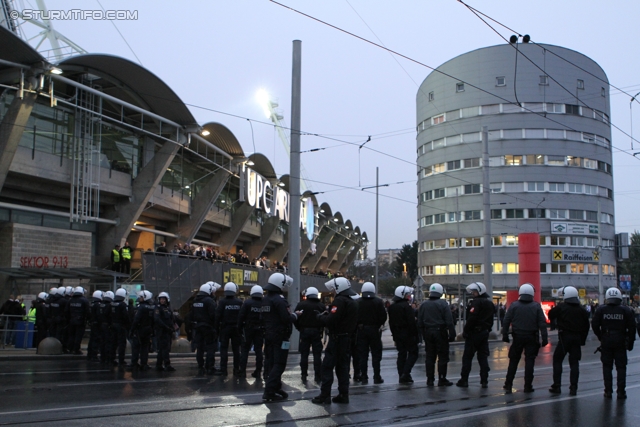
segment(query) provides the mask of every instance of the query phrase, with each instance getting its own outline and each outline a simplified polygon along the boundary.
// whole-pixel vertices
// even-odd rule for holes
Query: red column
[[[526,283],[532,284],[535,291],[534,300],[540,302],[541,300],[540,275],[540,258],[539,233],[521,233],[518,237],[518,249],[519,271],[519,285]]]
[[[512,302],[517,301],[519,297],[518,291],[516,290],[507,290],[506,293],[506,300],[505,309],[509,309],[508,308]]]

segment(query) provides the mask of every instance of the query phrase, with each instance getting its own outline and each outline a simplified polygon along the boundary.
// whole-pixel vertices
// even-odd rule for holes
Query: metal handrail
[[[8,329],[9,322],[10,318],[18,318],[14,320],[16,320],[25,322],[23,348],[27,348],[29,329],[29,321],[24,318],[27,316],[19,315],[13,315],[1,314],[0,319],[4,318],[4,321],[2,331],[2,340],[0,345],[4,350],[6,347],[6,345],[11,345],[11,343],[6,343],[7,332],[19,332],[24,330],[22,329]],[[35,333],[35,330],[30,332]]]

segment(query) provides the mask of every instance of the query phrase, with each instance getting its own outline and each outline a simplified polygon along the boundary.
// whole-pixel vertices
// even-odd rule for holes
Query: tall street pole
[[[300,187],[300,151],[301,107],[301,40],[293,40],[292,77],[291,131],[290,138],[291,143],[290,160],[290,201],[289,234],[288,271],[294,281],[288,292],[288,301],[293,308],[299,303],[300,293],[300,206],[301,202]],[[294,351],[298,350],[299,335],[295,327],[290,340],[290,348]]]
[[[376,231],[375,254],[375,286],[376,292],[379,292],[379,288],[378,284],[379,278],[378,270],[379,266],[379,261],[378,257],[379,253],[379,248],[378,244],[379,240],[379,169],[380,168],[376,167]]]
[[[492,284],[492,262],[491,251],[492,247],[491,242],[491,218],[490,195],[489,158],[488,130],[487,126],[482,126],[482,132],[483,152],[482,156],[483,162],[483,200],[484,232],[484,283],[487,289],[487,293],[493,301]]]

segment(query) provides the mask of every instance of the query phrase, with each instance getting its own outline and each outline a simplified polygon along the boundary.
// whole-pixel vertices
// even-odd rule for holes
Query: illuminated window
[[[447,274],[447,266],[445,265],[435,265],[434,267],[435,274],[439,275],[443,275]]]
[[[574,263],[570,264],[570,272],[573,274],[584,274],[584,264],[583,264]]]
[[[445,163],[439,163],[432,166],[434,175],[435,174],[437,173],[441,173],[445,172]]]
[[[496,274],[504,273],[503,264],[504,263],[494,263],[492,264],[493,268],[493,273]]]
[[[501,236],[492,236],[492,246],[502,246],[503,244],[503,237]]]
[[[449,248],[455,248],[460,246],[460,239],[453,238],[449,238]]]
[[[442,123],[445,121],[445,115],[443,114],[440,115],[432,117],[432,124],[435,125]]]
[[[480,237],[468,237],[464,239],[465,243],[465,247],[478,247],[482,246],[481,239]]]
[[[437,239],[433,241],[434,243],[434,249],[442,249],[446,248],[446,239]]]
[[[526,163],[527,165],[540,164],[544,164],[544,155],[538,154],[533,154],[529,155],[526,155]]]
[[[551,266],[551,273],[567,273],[567,265],[565,264],[558,264],[552,263]]]
[[[523,163],[523,156],[521,155],[505,155],[505,165],[511,166],[515,166],[522,165]]]
[[[466,264],[466,273],[469,274],[475,274],[482,273],[482,264]]]
[[[506,242],[506,246],[517,246],[518,244],[518,236],[508,235],[506,236],[504,236],[504,241]]]
[[[461,270],[461,265],[459,264],[449,264],[448,266],[448,270],[449,274],[460,274]]]
[[[519,271],[519,267],[518,263],[507,263],[507,273],[511,274],[518,273]]]

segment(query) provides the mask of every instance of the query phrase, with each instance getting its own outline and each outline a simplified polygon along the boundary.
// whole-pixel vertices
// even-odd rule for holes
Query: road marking
[[[18,372],[0,373],[0,375],[4,376],[15,375],[26,375],[45,374],[49,374],[72,373],[82,373],[105,372],[111,372],[111,370],[106,369],[104,370],[67,370],[45,371],[32,371]]]
[[[406,423],[394,424],[394,426],[417,426],[437,423],[457,420],[470,417],[474,417],[524,408],[543,405],[550,403],[555,403],[583,397],[588,397],[602,395],[602,391],[584,393],[577,396],[559,397],[540,401],[523,403],[505,407],[474,411],[464,414],[453,415],[434,419],[415,421]],[[640,384],[630,386],[626,386],[627,390],[640,387]]]

